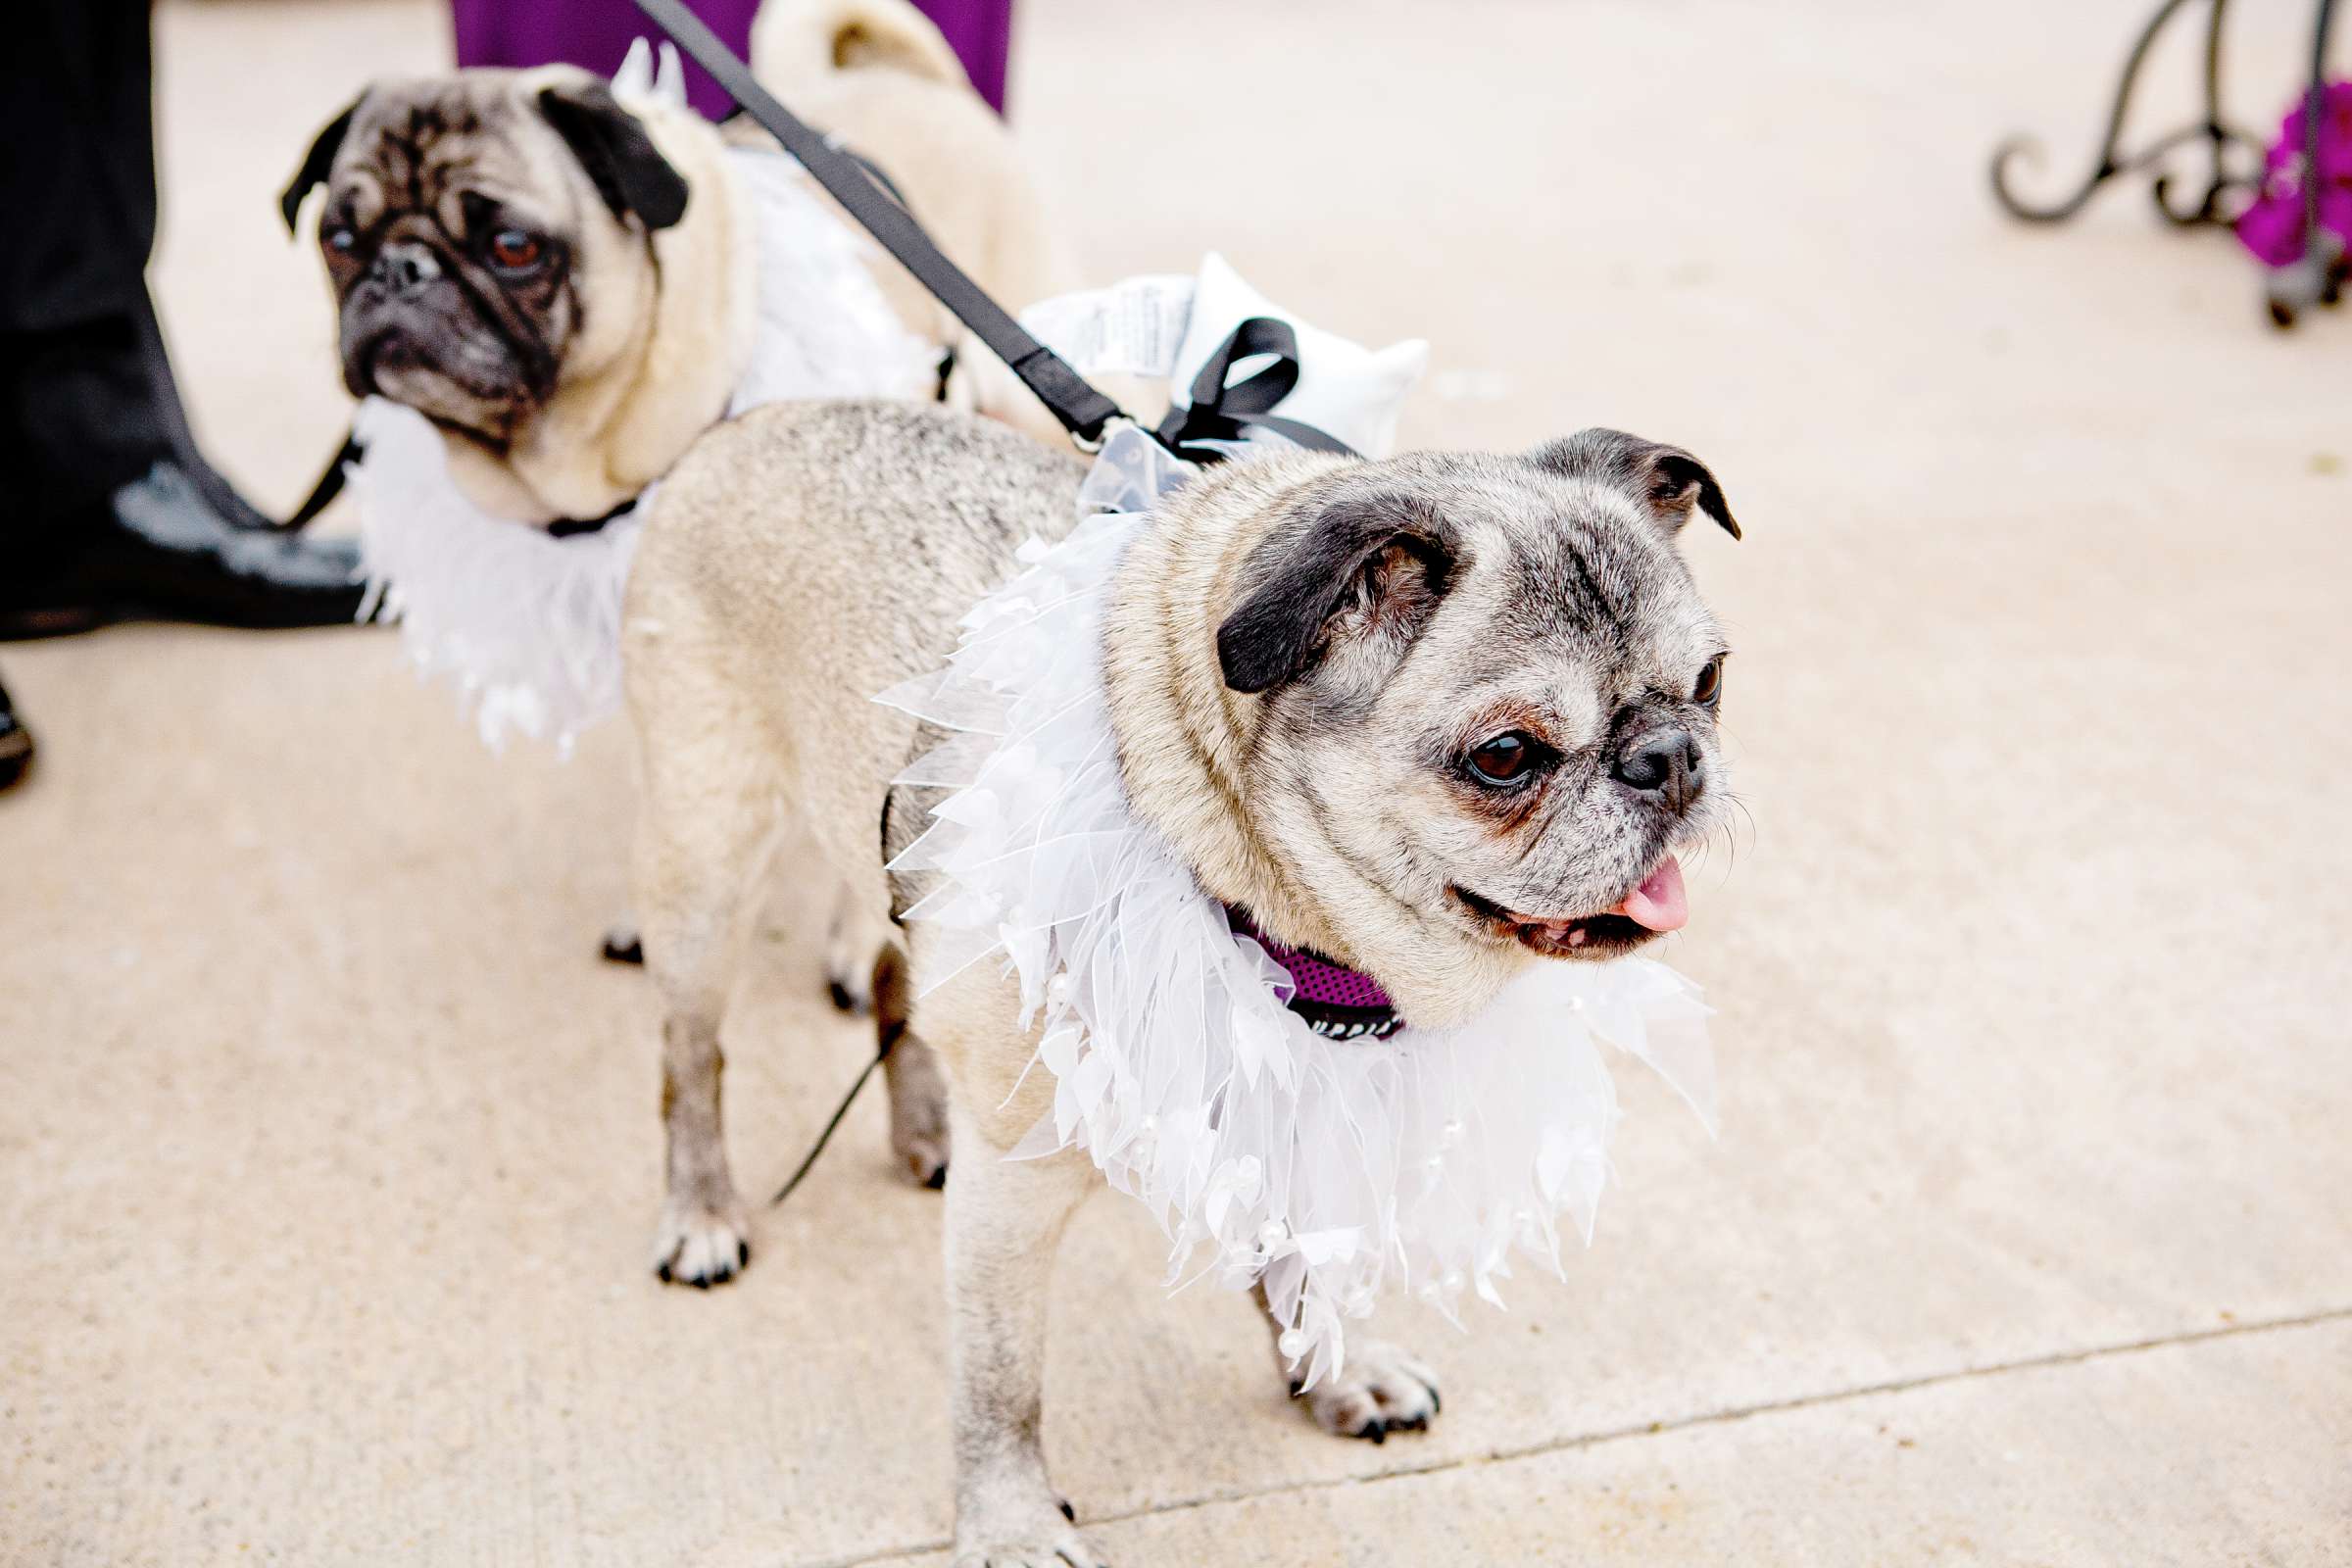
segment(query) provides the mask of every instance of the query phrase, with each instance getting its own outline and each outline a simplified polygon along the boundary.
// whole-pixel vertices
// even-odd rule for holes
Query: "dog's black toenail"
[[[1385,1444],[1387,1429],[1385,1423],[1376,1420],[1365,1425],[1356,1435],[1360,1439],[1367,1440],[1377,1446]]]
[[[855,1012],[858,1008],[857,1001],[844,983],[837,979],[829,980],[829,993],[833,1005],[839,1010],[845,1012]]]
[[[1290,1397],[1297,1398],[1301,1395],[1303,1388],[1302,1382],[1293,1379],[1288,1386]]]
[[[1075,1523],[1075,1515],[1073,1505],[1065,1498],[1056,1498],[1056,1505],[1066,1521]]]
[[[739,1241],[738,1248],[738,1267],[748,1266],[749,1254],[748,1243]]]
[[[698,1276],[690,1282],[699,1290],[709,1290],[711,1282],[708,1276]]]
[[[923,1184],[926,1189],[936,1191],[944,1190],[947,1183],[948,1167],[944,1163],[932,1171]]]
[[[1432,1406],[1431,1415],[1442,1413],[1442,1401],[1438,1390],[1431,1386],[1428,1390]]]
[[[672,1281],[672,1272],[670,1264],[665,1261],[657,1266],[657,1276],[662,1283],[668,1283]]]
[[[602,944],[602,956],[609,961],[621,964],[640,965],[644,962],[641,939],[634,938],[623,945],[608,938]]]

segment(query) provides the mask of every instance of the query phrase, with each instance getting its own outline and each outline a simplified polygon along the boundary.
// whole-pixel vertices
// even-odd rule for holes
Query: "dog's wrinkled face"
[[[659,277],[649,242],[652,231],[676,222],[686,209],[685,183],[606,87],[581,74],[470,71],[449,76],[376,85],[323,131],[282,201],[288,223],[311,185],[327,184],[318,238],[338,301],[340,351],[346,384],[355,395],[380,394],[499,450],[554,394],[563,373],[595,370],[648,317]]]
[[[1695,509],[1738,533],[1715,478],[1689,453],[1609,431],[1589,431],[1517,458],[1423,455],[1353,468],[1314,485],[1248,562],[1242,597],[1217,637],[1227,686],[1264,698],[1247,777],[1249,817],[1330,922],[1416,1021],[1448,1019],[1472,1009],[1522,957],[1611,958],[1684,923],[1678,851],[1697,846],[1722,820],[1728,794],[1717,729],[1728,646],[1679,557],[1673,537]]]

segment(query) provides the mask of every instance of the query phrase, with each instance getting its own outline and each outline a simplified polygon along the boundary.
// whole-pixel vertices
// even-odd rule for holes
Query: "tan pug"
[[[476,70],[373,84],[319,134],[281,201],[290,229],[309,191],[324,185],[317,237],[337,301],[342,377],[354,396],[378,395],[422,412],[442,434],[454,479],[485,513],[538,526],[599,520],[662,477],[722,416],[752,350],[757,285],[753,220],[724,153],[738,140],[773,145],[746,120],[721,128],[659,95],[618,100],[603,81],[566,66],[520,72]],[[884,171],[942,246],[995,297],[1018,304],[1068,290],[1076,277],[1004,126],[974,93],[938,29],[902,0],[779,0],[762,11],[755,59],[763,82]],[[1061,430],[1032,395],[878,247],[868,262],[886,297],[916,335],[955,354],[948,399],[1059,443]],[[860,921],[858,901],[844,901],[828,944],[835,1001],[849,1010],[865,1006],[872,961],[889,928]],[[894,1139],[914,1180],[936,1184],[947,1154],[932,1097],[900,1096]],[[634,922],[624,917],[606,939],[608,956],[634,954]]]
[[[647,97],[621,104],[599,78],[565,66],[519,72],[481,70],[373,84],[319,134],[282,199],[289,226],[309,190],[326,185],[317,235],[339,308],[342,375],[353,395],[378,394],[424,412],[444,434],[456,478],[486,512],[530,522],[599,518],[660,478],[721,415],[750,355],[756,289],[750,220],[723,156],[730,138],[764,139],[744,122],[718,128],[685,107]],[[1054,238],[1004,130],[972,92],[936,29],[900,0],[782,3],[765,22],[760,66],[770,85],[885,171],[943,246],[994,296],[1022,304],[1073,287],[1074,270]],[[1009,373],[972,352],[958,402],[1054,437],[1059,429]],[[875,274],[911,328],[942,346],[961,344],[963,329],[878,249]]]
[[[1103,640],[1107,701],[1130,808],[1168,838],[1209,896],[1250,911],[1265,933],[1371,973],[1416,1026],[1464,1020],[1527,963],[1616,956],[1655,935],[1632,893],[1719,824],[1727,797],[1716,721],[1727,645],[1677,553],[1674,536],[1695,511],[1737,532],[1715,477],[1688,452],[1613,432],[1588,431],[1518,456],[1414,455],[1378,463],[1303,452],[1217,467],[1173,495],[1119,567]],[[933,737],[872,695],[945,662],[959,615],[1012,570],[1018,541],[1066,533],[1083,466],[988,424],[930,408],[813,403],[760,411],[701,443],[662,493],[627,606],[626,673],[648,779],[636,883],[650,967],[662,995],[662,1088],[669,1180],[657,1248],[674,1278],[722,1278],[748,1256],[749,1232],[721,1141],[719,1036],[751,868],[788,825],[804,826],[874,911],[906,908],[924,879],[886,877],[880,855],[918,834],[930,800],[888,782]],[[1047,1481],[1039,1389],[1050,1266],[1065,1221],[1096,1176],[1084,1154],[1005,1160],[1049,1106],[1053,1088],[1018,1021],[1017,987],[993,964],[971,964],[908,1013],[907,959],[889,952],[876,983],[881,1043],[906,1051],[918,1027],[949,1071],[956,1170],[948,1195],[960,1564],[1095,1564]],[[1395,1347],[1354,1340],[1342,1374],[1305,1396],[1328,1430],[1372,1438],[1426,1422],[1438,1405],[1431,1375]],[[911,966],[922,972],[927,927],[916,923]]]

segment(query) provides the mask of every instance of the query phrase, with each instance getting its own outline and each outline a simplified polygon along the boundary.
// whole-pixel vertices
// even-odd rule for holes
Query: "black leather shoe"
[[[17,715],[6,690],[0,687],[0,792],[10,788],[23,778],[32,762],[34,752],[32,737]]]
[[[352,622],[362,598],[357,543],[257,527],[224,514],[185,468],[169,458],[157,461],[144,475],[116,490],[96,516],[66,519],[56,529],[64,553],[27,568],[0,571],[0,639],[57,635],[123,620],[165,620],[252,628],[284,628]]]

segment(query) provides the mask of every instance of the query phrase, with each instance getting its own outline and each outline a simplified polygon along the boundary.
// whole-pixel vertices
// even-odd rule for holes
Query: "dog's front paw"
[[[1109,1568],[1068,1521],[1065,1512],[1039,1521],[1034,1528],[1001,1533],[969,1533],[959,1529],[953,1568]]]
[[[1349,1345],[1341,1374],[1298,1396],[1308,1406],[1318,1424],[1329,1433],[1383,1443],[1390,1431],[1422,1431],[1442,1407],[1434,1374],[1399,1348],[1378,1340]]]
[[[1068,1501],[1054,1494],[1040,1468],[1018,1467],[978,1483],[968,1480],[959,1486],[954,1568],[1108,1568],[1074,1528],[1074,1511]]]
[[[705,1289],[727,1282],[749,1264],[749,1224],[740,1203],[731,1200],[718,1206],[684,1201],[674,1198],[664,1204],[654,1245],[654,1271],[663,1282]]]

